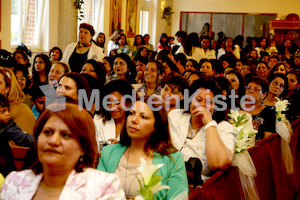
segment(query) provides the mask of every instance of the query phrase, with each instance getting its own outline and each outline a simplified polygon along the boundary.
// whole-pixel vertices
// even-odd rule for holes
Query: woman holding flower
[[[148,101],[147,97],[144,101],[140,100],[136,101],[131,110],[127,113],[128,115],[120,137],[120,143],[107,146],[103,148],[101,157],[97,169],[117,174],[119,177],[127,198],[134,198],[140,189],[139,181],[143,177],[144,184],[147,185],[151,182],[151,178],[139,173],[138,169],[139,165],[145,166],[144,162],[141,163],[140,158],[144,159],[151,168],[158,168],[150,164],[165,164],[157,172],[162,178],[162,185],[166,185],[170,187],[161,186],[157,189],[151,187],[153,195],[157,199],[173,199],[179,194],[188,192],[186,171],[182,155],[172,145],[169,133],[167,113],[157,99],[153,98]]]
[[[250,80],[247,86],[246,87],[246,99],[242,102],[241,103],[241,107],[248,113],[252,115],[252,120],[254,129],[258,131],[257,136],[256,134],[256,139],[262,139],[276,132],[275,129],[275,122],[276,118],[274,110],[270,109],[270,107],[265,107],[262,103],[262,101],[265,97],[268,91],[268,82],[264,79],[260,77],[256,76],[255,76],[250,79]]]
[[[276,97],[277,98],[282,98],[286,97],[288,90],[288,80],[286,76],[282,74],[278,73],[276,74],[274,74],[270,75],[268,79],[269,83],[270,83],[268,92],[266,97],[263,101],[264,105],[269,106],[274,106],[274,105],[277,101]]]

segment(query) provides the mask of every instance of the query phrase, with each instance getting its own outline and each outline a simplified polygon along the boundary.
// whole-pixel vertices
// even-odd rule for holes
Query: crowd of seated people
[[[300,49],[290,38],[277,46],[274,40],[268,41],[266,37],[246,39],[247,45],[243,46],[243,36],[238,36],[233,39],[229,37],[220,37],[216,46],[209,36],[204,34],[200,37],[197,33],[188,33],[179,30],[175,36],[179,42],[175,45],[169,41],[170,37],[162,32],[156,49],[149,43],[150,35],[136,35],[133,46],[129,45],[123,30],[115,30],[105,48],[105,34],[99,33],[95,42],[93,38],[95,31],[91,25],[83,23],[79,28],[79,41],[68,45],[64,52],[58,47],[53,47],[48,55],[40,53],[34,57],[31,72],[28,56],[24,51],[18,50],[11,54],[4,50],[0,53],[4,55],[0,60],[0,93],[6,103],[0,102],[0,124],[4,134],[9,134],[7,123],[2,120],[1,116],[9,111],[11,122],[21,130],[35,137],[35,144],[31,148],[36,149],[39,166],[35,161],[32,169],[23,175],[31,173],[34,179],[42,173],[44,178],[40,177],[30,199],[36,199],[55,191],[55,195],[66,195],[62,187],[69,187],[69,178],[83,172],[100,177],[105,177],[113,189],[111,194],[105,193],[99,195],[111,195],[117,199],[131,198],[138,194],[139,186],[138,178],[142,178],[138,171],[141,157],[155,164],[162,163],[166,165],[157,171],[163,178],[163,184],[170,186],[169,192],[162,189],[157,196],[166,199],[173,199],[176,195],[188,194],[188,182],[184,164],[191,158],[198,158],[202,165],[202,178],[205,182],[218,170],[225,170],[230,167],[235,153],[236,134],[228,118],[229,109],[237,109],[251,114],[253,126],[257,131],[256,140],[260,140],[276,132],[275,123],[276,119],[275,104],[278,100],[289,100],[289,108],[285,113],[290,123],[300,118]],[[42,139],[51,141],[47,144],[51,148],[76,148],[76,156],[67,155],[73,163],[67,166],[68,174],[55,182],[49,174],[54,173],[56,164],[63,168],[55,159],[51,161],[51,155],[46,156],[41,148]],[[58,101],[65,97],[67,104],[66,110],[54,111],[47,107],[49,99]],[[72,126],[80,127],[80,123],[88,125],[93,122],[94,128],[85,131],[92,136],[84,136]],[[29,146],[33,139],[23,133],[18,139],[13,139],[19,145]],[[9,199],[8,187],[13,187],[5,181],[5,188],[0,193],[0,198]],[[6,176],[14,167],[8,170],[0,157],[0,172]],[[89,119],[76,119],[79,124],[71,123],[70,119],[76,118],[75,114],[79,114]],[[75,113],[73,104],[77,104],[87,111]],[[87,151],[97,151],[102,154],[97,167],[95,153]],[[220,111],[217,99],[221,95],[224,109]],[[96,168],[103,171],[117,175],[111,176],[87,168]],[[81,142],[81,137],[91,141],[87,144]],[[94,145],[91,150],[87,149],[87,145]],[[18,175],[8,176],[8,181]],[[70,118],[63,112],[70,112]],[[58,154],[57,150],[53,150],[52,154]],[[8,111],[1,111],[8,106]],[[57,137],[56,130],[60,133]]]

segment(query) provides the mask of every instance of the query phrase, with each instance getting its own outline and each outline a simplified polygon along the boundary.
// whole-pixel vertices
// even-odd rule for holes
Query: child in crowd
[[[15,170],[15,165],[14,163],[12,151],[10,147],[8,141],[13,140],[17,145],[24,146],[29,146],[34,143],[34,138],[33,136],[22,131],[10,117],[9,108],[9,102],[8,98],[1,94],[0,95],[0,162],[1,160],[0,173],[1,173],[5,176],[12,171]]]
[[[47,84],[35,84],[37,85],[33,85],[31,89],[32,93],[32,100],[33,104],[32,111],[36,120],[37,120],[40,115],[45,109],[45,95],[42,91],[39,86],[45,85]]]
[[[276,45],[276,41],[273,39],[270,40],[270,45],[267,49],[267,51],[269,54],[270,55],[273,53],[278,53],[278,51]]]

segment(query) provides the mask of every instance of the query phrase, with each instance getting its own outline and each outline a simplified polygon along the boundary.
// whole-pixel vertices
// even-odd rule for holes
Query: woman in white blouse
[[[179,47],[175,54],[181,53],[185,54],[186,58],[189,59],[193,59],[199,62],[202,57],[201,56],[201,50],[199,41],[197,32],[196,34],[195,32],[191,33],[190,33],[187,38],[186,41],[183,45]]]
[[[225,48],[220,48],[218,51],[217,55],[217,59],[219,59],[222,55],[226,54],[230,53],[228,54],[233,54],[236,59],[236,60],[240,59],[240,53],[239,49],[234,47],[233,43],[233,39],[228,37],[225,40]]]
[[[96,138],[99,152],[102,150],[103,145],[113,143],[117,143],[120,139],[120,133],[125,122],[126,118],[126,107],[130,107],[132,102],[130,98],[123,98],[124,95],[130,96],[135,95],[131,93],[136,93],[134,89],[133,89],[128,81],[122,79],[116,80],[111,81],[105,85],[101,94],[102,102],[100,109],[100,113],[95,115],[93,120],[96,127]]]
[[[218,108],[222,108],[220,102],[215,102],[215,100],[220,100],[220,98],[213,98],[217,95],[221,94],[221,91],[213,79],[204,80],[202,79],[198,79],[189,87],[189,95],[190,97],[195,94],[192,99],[187,111],[180,109],[176,109],[171,111],[168,116],[169,120],[170,132],[173,145],[182,153],[185,161],[188,161],[192,156],[200,159],[202,163],[202,178],[205,180],[211,176],[213,172],[220,169],[224,170],[231,166],[231,164],[233,157],[236,139],[236,135],[231,124],[224,120],[225,116],[224,111],[215,111],[216,107],[216,103],[219,103]],[[185,101],[184,104],[188,104],[190,102]]]

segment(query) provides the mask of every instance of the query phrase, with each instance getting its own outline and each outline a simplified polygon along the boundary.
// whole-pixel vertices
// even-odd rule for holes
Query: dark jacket
[[[32,143],[33,145],[34,140],[33,136],[22,131],[20,127],[16,125],[16,123],[12,120],[11,120],[6,124],[0,123],[0,173],[2,173],[4,177],[5,176],[9,173],[14,170],[16,170],[13,157],[12,151],[8,142],[12,139],[17,145],[24,146],[31,146]]]

